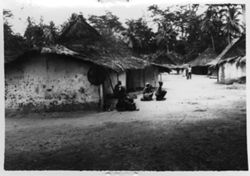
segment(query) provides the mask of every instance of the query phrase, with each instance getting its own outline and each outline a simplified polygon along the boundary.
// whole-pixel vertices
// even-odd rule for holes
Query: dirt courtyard
[[[83,112],[12,114],[6,114],[5,165],[5,170],[155,170],[159,171],[172,170],[186,171],[191,170],[248,170],[246,136],[246,92],[244,84],[237,84],[227,85],[217,84],[215,79],[210,79],[205,76],[193,75],[192,80],[187,80],[180,75],[170,75],[166,74],[162,76],[164,84],[168,92],[165,101],[140,102],[140,94],[136,100],[139,111],[129,112]]]

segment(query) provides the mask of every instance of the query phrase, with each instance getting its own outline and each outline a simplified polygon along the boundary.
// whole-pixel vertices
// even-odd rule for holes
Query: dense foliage
[[[11,26],[8,21],[8,19],[13,17],[13,15],[10,10],[5,10],[3,11],[4,27],[4,47],[5,51],[9,48],[20,48],[18,47],[23,46],[24,42],[24,41],[23,37],[19,34],[14,34],[12,30]]]
[[[148,23],[145,18],[131,19],[126,20],[124,25],[121,23],[118,17],[110,12],[100,16],[94,15],[90,15],[87,19],[83,18],[101,34],[107,40],[123,40],[135,53],[143,55],[146,54],[153,54],[158,52],[175,53],[182,55],[185,61],[188,61],[196,57],[196,56],[207,48],[212,48],[215,52],[219,53],[231,42],[233,38],[239,37],[245,33],[244,13],[245,7],[244,5],[234,4],[209,4],[204,7],[201,7],[197,4],[191,4],[187,5],[177,5],[168,7],[164,9],[160,9],[157,5],[152,5],[147,8],[151,19],[146,19],[153,22],[152,23]],[[73,13],[69,19],[59,27],[56,26],[52,20],[49,24],[44,24],[42,16],[38,24],[30,17],[27,18],[27,25],[24,36],[14,34],[8,21],[13,15],[9,10],[3,10],[4,20],[4,30],[5,42],[12,43],[9,41],[14,40],[24,42],[30,47],[40,47],[57,43],[58,42],[58,38],[65,28],[77,19],[78,14]],[[198,11],[203,8],[203,12]]]

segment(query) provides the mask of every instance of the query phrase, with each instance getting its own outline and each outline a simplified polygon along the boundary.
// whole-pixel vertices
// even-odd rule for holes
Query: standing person
[[[152,100],[153,94],[152,86],[148,83],[146,83],[146,85],[144,89],[143,90],[143,98],[142,96],[141,101],[148,101]]]
[[[186,78],[189,79],[188,68],[187,66],[185,69]]]
[[[164,100],[165,99],[164,96],[166,95],[167,91],[162,88],[163,82],[161,81],[159,81],[159,86],[156,91],[155,93],[156,99],[156,100],[160,101],[158,100]]]
[[[190,80],[192,77],[192,69],[191,65],[189,65],[188,70],[188,76]]]

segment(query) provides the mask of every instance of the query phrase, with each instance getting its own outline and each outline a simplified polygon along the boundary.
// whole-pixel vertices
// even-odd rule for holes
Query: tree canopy
[[[170,6],[162,9],[155,5],[148,6],[147,12],[150,16],[149,20],[143,17],[136,19],[128,19],[122,23],[118,16],[108,11],[103,15],[91,15],[85,19],[82,14],[73,13],[59,28],[52,20],[49,24],[45,24],[42,16],[38,24],[30,17],[27,18],[27,26],[23,36],[14,34],[8,21],[14,15],[8,10],[3,10],[4,24],[4,33],[6,48],[13,40],[25,42],[30,47],[40,47],[57,43],[60,35],[74,22],[81,17],[81,20],[86,21],[106,40],[115,41],[121,40],[137,54],[141,55],[148,54],[153,54],[158,52],[175,53],[182,55],[186,62],[195,58],[198,54],[208,48],[212,48],[217,53],[221,52],[234,38],[239,37],[245,33],[245,27],[244,16],[245,6],[242,4],[208,4],[202,7],[198,4],[189,4],[185,5],[180,5]],[[203,12],[198,11],[203,8]]]
[[[118,17],[111,13],[112,12],[107,11],[105,15],[98,16],[94,15],[90,15],[88,19],[88,20],[90,23],[100,34],[105,35],[112,35],[114,33],[119,33],[124,30],[124,27],[123,27],[121,22],[120,22]]]

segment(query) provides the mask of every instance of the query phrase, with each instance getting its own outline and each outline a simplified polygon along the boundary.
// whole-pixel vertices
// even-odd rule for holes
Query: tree
[[[25,40],[26,38],[27,44],[31,47],[40,47],[44,46],[45,42],[44,41],[44,35],[43,30],[41,24],[39,25],[37,25],[31,17],[28,17],[27,20],[28,24],[24,34]]]
[[[125,22],[127,26],[127,28],[123,33],[124,39],[129,46],[136,52],[140,54],[145,53],[151,52],[154,48],[154,42],[155,44],[154,37],[154,33],[153,33],[151,28],[148,27],[146,21],[142,18],[138,18],[140,19],[132,20],[128,20]]]
[[[57,41],[59,34],[57,33],[59,33],[58,29],[55,25],[53,21],[49,21],[51,22],[47,25],[43,25],[44,40],[45,40],[46,45],[48,45],[55,44]]]
[[[244,28],[241,22],[240,17],[242,14],[240,6],[231,4],[226,4],[228,5],[224,5],[224,6],[220,12],[221,13],[221,17],[223,25],[222,30],[227,37],[228,41],[228,43],[231,43],[231,40],[234,38],[241,36],[244,30]]]
[[[88,20],[90,23],[100,34],[105,35],[114,35],[115,33],[119,33],[118,34],[124,30],[124,28],[119,20],[119,18],[110,12],[106,12],[106,14],[104,15],[99,16],[93,15],[89,16]]]
[[[41,16],[39,24],[36,24],[34,20],[30,17],[28,17],[27,20],[28,24],[25,31],[24,36],[28,45],[31,47],[40,47],[47,46],[53,44],[55,44],[58,36],[58,29],[55,25],[53,21],[52,21],[47,25],[48,24],[44,24],[43,18]]]
[[[153,5],[148,7],[148,10],[152,13],[151,17],[152,17],[154,22],[157,24],[156,43],[158,47],[159,50],[165,50],[168,52],[171,50],[173,50],[176,44],[176,39],[178,34],[179,28],[178,30],[179,27],[177,23],[178,22],[177,15],[174,11],[172,11],[170,7],[169,7],[164,10],[159,9],[157,5]]]
[[[202,21],[201,26],[201,30],[209,35],[211,39],[211,42],[213,50],[215,51],[215,46],[214,35],[219,32],[217,27],[216,24],[220,23],[220,21],[218,17],[218,10],[217,6],[209,5],[209,6],[206,12],[205,11],[205,16]]]
[[[3,9],[4,28],[4,29],[4,49],[5,61],[8,61],[8,58],[14,58],[16,57],[23,52],[26,48],[25,42],[23,37],[20,35],[19,34],[15,34],[12,30],[11,26],[8,20],[14,16],[10,10]]]
[[[191,46],[195,40],[199,39],[200,31],[199,26],[200,20],[198,15],[196,15],[199,5],[197,4],[181,6],[178,5],[169,7],[165,9],[159,9],[158,5],[153,5],[148,7],[148,11],[151,12],[151,16],[153,20],[158,26],[158,31],[156,35],[158,47],[158,49],[162,50],[166,50],[168,52],[178,50],[175,47],[181,43],[182,47],[185,42],[185,47],[183,47],[181,52],[179,47],[178,49],[181,53],[185,53],[186,46]]]
[[[167,53],[168,52],[170,51],[170,47],[174,48],[173,47],[173,45],[175,42],[177,34],[172,28],[172,27],[168,25],[163,23],[164,24],[159,23],[158,26],[159,24],[158,29],[158,31],[156,35],[156,41],[158,48],[162,50],[166,49]]]
[[[4,36],[7,36],[13,33],[11,27],[11,26],[8,21],[8,19],[12,17],[13,15],[10,10],[3,9],[3,13],[4,27]]]

